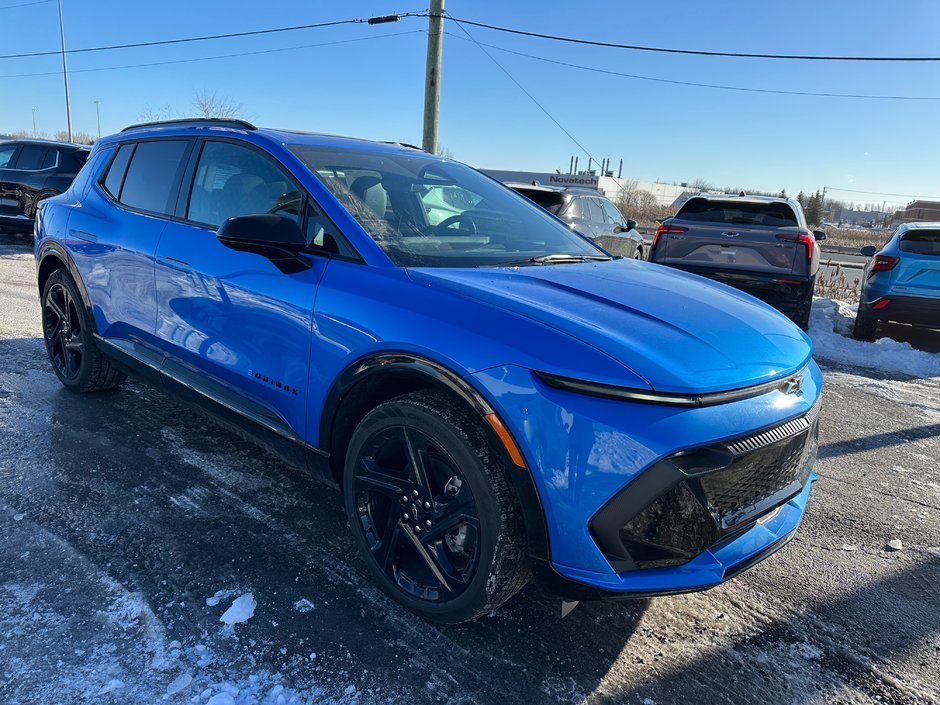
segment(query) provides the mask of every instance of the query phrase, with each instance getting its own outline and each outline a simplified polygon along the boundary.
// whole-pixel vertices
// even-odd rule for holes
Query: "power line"
[[[640,51],[700,56],[742,58],[820,61],[893,62],[940,62],[940,56],[848,56],[826,55],[802,55],[755,53],[697,50],[624,44],[568,37],[516,29],[454,17],[446,13],[446,18],[460,25],[464,24],[506,33],[568,43]]]
[[[350,39],[293,46],[273,49],[233,53],[184,59],[121,65],[72,70],[70,74],[128,69],[146,67],[190,63],[239,57],[259,55],[344,44],[384,38],[424,33],[424,30],[411,30],[400,32],[369,36]],[[62,71],[49,71],[32,73],[0,75],[0,79],[11,78],[38,77],[54,75],[60,75]]]
[[[65,54],[77,54],[124,49],[178,44],[279,33],[302,30],[352,24],[376,24],[390,22],[396,22],[405,17],[419,16],[419,13],[404,13],[387,16],[366,18],[357,18],[256,30],[181,38],[80,48],[67,50]],[[60,55],[62,51],[49,51],[0,55],[0,59],[5,59]]]
[[[825,189],[832,191],[839,191],[862,194],[873,195],[889,196],[905,198],[910,198],[924,200],[940,200],[940,197],[930,196],[921,196],[909,194],[904,194],[880,192],[875,192],[843,188],[826,186]]]
[[[567,135],[569,139],[583,151],[591,160],[596,161],[588,150],[540,103],[515,77],[486,50],[486,48],[474,39],[464,27],[458,24],[458,26],[475,45],[504,73],[559,129]],[[450,16],[445,13],[445,17],[450,18]]]
[[[777,90],[703,83],[660,78],[620,72],[562,61],[518,51],[495,45],[477,42],[479,44],[495,50],[544,62],[571,68],[632,79],[676,85],[743,92],[802,96],[865,99],[890,100],[925,101],[940,101],[940,96],[879,95]],[[447,32],[447,34],[463,41],[468,40],[452,32]]]
[[[2,6],[0,6],[0,11],[10,9],[18,8],[43,4],[54,2],[56,0],[33,0],[35,1]]]

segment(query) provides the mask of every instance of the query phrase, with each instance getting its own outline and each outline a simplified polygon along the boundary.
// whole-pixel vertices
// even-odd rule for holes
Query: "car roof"
[[[539,183],[523,182],[505,182],[505,185],[516,190],[526,189],[526,190],[547,192],[576,195],[584,195],[602,198],[605,197],[598,191],[587,188],[581,187],[547,186]]]
[[[406,153],[414,155],[425,155],[430,158],[440,158],[425,152],[419,148],[402,142],[371,140],[323,133],[271,128],[259,128],[246,121],[237,119],[188,118],[182,119],[143,123],[128,126],[116,135],[109,136],[102,141],[106,143],[157,136],[189,136],[204,135],[208,132],[217,135],[257,135],[288,146],[309,146],[350,150]]]
[[[940,229],[940,221],[930,221],[926,222],[916,222],[904,223],[901,227],[907,230],[920,229]]]
[[[81,145],[64,141],[36,138],[19,138],[5,141],[0,141],[1,145],[18,144],[32,144],[42,146],[53,146],[61,148],[76,150],[83,150],[88,151],[92,147],[88,145]]]
[[[701,193],[693,196],[689,199],[698,198],[711,201],[736,201],[750,203],[783,203],[792,204],[796,202],[794,199],[789,198],[742,194],[737,194],[729,193],[725,194],[707,193]]]

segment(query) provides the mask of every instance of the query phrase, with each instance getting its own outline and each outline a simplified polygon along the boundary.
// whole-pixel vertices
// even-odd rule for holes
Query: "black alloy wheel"
[[[422,617],[434,622],[454,624],[474,619],[508,599],[523,586],[530,576],[525,554],[524,529],[511,491],[506,481],[504,459],[480,422],[458,401],[439,391],[421,391],[397,397],[376,407],[360,422],[350,442],[345,462],[344,491],[348,519],[354,537],[374,579],[391,596]]]
[[[359,524],[376,561],[399,588],[415,597],[434,602],[444,602],[456,598],[465,591],[479,561],[480,524],[471,490],[453,458],[433,439],[420,430],[405,426],[390,426],[371,436],[363,449],[353,478]]]
[[[43,304],[43,321],[44,333],[49,352],[49,356],[56,373],[63,381],[74,381],[80,376],[85,358],[86,334],[83,318],[79,309],[82,303],[76,302],[64,282],[53,282],[48,288]]]
[[[64,270],[57,270],[50,275],[44,286],[41,299],[43,331],[47,352],[55,374],[66,387],[76,392],[92,392],[114,388],[125,379],[125,375],[113,367],[108,359],[101,354],[94,342],[92,319],[72,277]]]

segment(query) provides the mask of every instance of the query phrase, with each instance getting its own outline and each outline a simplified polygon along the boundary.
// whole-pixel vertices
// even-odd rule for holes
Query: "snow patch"
[[[299,612],[304,613],[308,612],[314,609],[314,605],[308,600],[303,598],[295,602],[293,606],[295,610]]]
[[[235,624],[247,622],[253,616],[257,604],[255,599],[251,593],[247,593],[235,599],[225,613],[220,617],[220,621],[230,626]]]
[[[812,338],[815,356],[842,364],[925,378],[940,376],[940,353],[933,353],[917,350],[908,343],[882,338],[873,343],[855,340],[852,336],[857,305],[826,298],[816,298],[813,303],[808,334]]]

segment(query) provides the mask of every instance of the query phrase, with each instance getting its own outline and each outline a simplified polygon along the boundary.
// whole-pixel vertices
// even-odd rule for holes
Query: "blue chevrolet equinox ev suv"
[[[278,453],[341,487],[353,537],[373,578],[393,597],[426,619],[450,624],[476,618],[513,596],[533,575],[566,601],[603,597],[640,597],[705,589],[727,580],[774,552],[795,533],[804,511],[816,456],[821,379],[808,338],[782,315],[750,296],[694,275],[638,261],[616,259],[528,200],[463,164],[405,145],[266,129],[235,120],[187,120],[134,126],[99,142],[70,189],[39,207],[35,246],[45,341],[54,371],[65,386],[81,393],[113,388],[129,373],[167,387]]]

